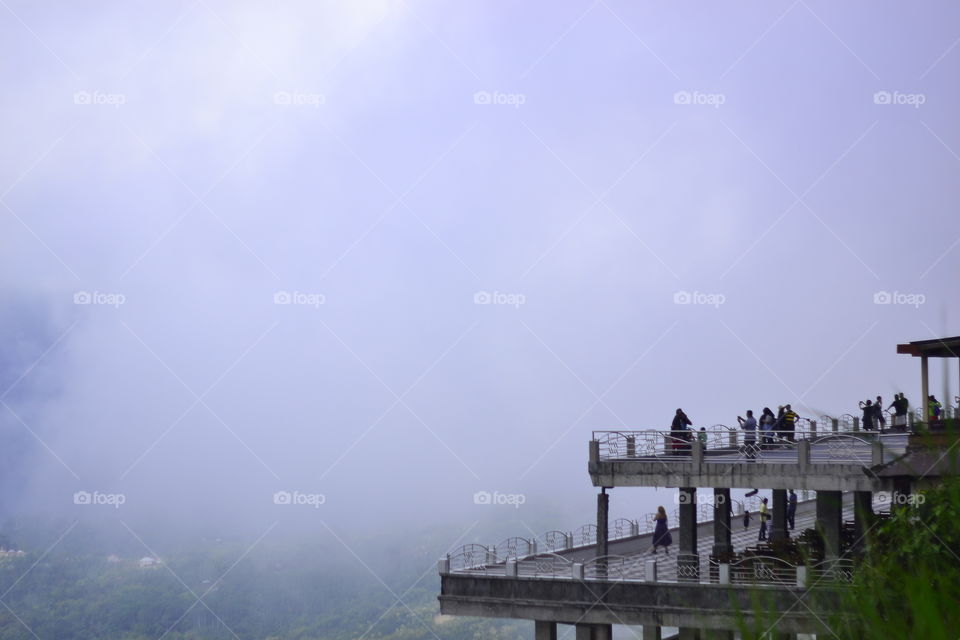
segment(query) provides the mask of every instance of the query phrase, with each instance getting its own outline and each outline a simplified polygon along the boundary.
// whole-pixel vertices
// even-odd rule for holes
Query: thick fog
[[[663,428],[681,406],[698,426],[735,425],[737,414],[790,402],[803,417],[856,413],[858,400],[901,391],[919,402],[919,362],[895,353],[897,343],[960,333],[957,275],[960,262],[958,79],[960,7],[953,3],[779,2],[722,3],[288,2],[43,3],[6,0],[0,7],[0,67],[3,77],[0,165],[2,515],[88,521],[149,540],[155,531],[335,532],[340,536],[443,525],[468,536],[476,522],[507,524],[518,535],[590,522],[596,498],[585,468],[591,430]],[[612,514],[637,517],[672,499],[669,491],[616,489]],[[946,401],[957,394],[957,372],[933,367],[932,389]],[[507,504],[476,504],[481,491]]]

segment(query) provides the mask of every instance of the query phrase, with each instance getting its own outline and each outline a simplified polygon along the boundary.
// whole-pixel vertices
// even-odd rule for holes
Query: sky
[[[371,532],[402,526],[461,525],[466,536],[477,522],[506,522],[520,535],[592,521],[595,491],[585,470],[591,431],[665,428],[681,406],[698,426],[735,425],[737,414],[790,402],[805,417],[856,413],[858,400],[901,391],[919,398],[919,363],[896,353],[896,343],[960,334],[956,281],[960,264],[960,123],[960,6],[950,2],[742,2],[736,3],[383,1],[266,3],[199,1],[64,3],[1,0],[0,5],[0,134],[0,330],[0,430],[3,440],[0,517],[52,514],[70,521],[97,521],[148,540],[152,526],[225,530]],[[638,517],[670,499],[668,491],[617,489],[610,502],[613,516]],[[933,368],[933,392],[957,396],[958,370],[953,360],[948,371]],[[475,504],[482,491],[522,497],[522,504]]]

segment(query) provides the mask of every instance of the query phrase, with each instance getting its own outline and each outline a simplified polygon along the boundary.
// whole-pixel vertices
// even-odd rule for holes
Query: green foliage
[[[960,480],[951,479],[941,485],[921,494],[924,502],[896,510],[891,518],[875,527],[868,537],[868,552],[863,565],[857,574],[854,587],[845,595],[844,608],[849,615],[837,618],[831,626],[841,640],[866,638],[888,639],[913,637],[932,640],[945,639],[956,640],[960,624]]]

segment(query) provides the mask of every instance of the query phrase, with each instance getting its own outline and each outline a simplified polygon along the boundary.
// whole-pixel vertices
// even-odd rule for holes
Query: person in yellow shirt
[[[767,507],[768,499],[765,497],[761,499],[761,503],[759,511],[760,515],[760,528],[758,540],[767,540],[767,522],[769,518],[768,505]]]

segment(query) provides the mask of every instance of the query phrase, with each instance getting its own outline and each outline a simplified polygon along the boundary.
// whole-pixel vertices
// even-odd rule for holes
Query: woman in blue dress
[[[657,513],[654,519],[656,523],[653,538],[653,547],[650,553],[655,554],[658,546],[663,546],[666,554],[669,554],[669,547],[672,543],[672,537],[668,528],[667,515],[663,506],[659,506]]]

